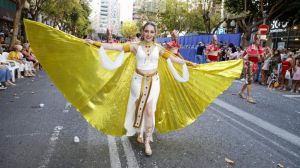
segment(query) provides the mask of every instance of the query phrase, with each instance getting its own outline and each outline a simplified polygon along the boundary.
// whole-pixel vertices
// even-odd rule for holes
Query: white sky
[[[133,1],[135,0],[121,0],[119,1],[120,3],[120,21],[132,21],[133,7]]]

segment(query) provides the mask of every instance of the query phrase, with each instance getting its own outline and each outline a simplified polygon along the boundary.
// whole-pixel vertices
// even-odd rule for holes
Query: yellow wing
[[[157,107],[156,116],[156,128],[161,132],[166,132],[183,128],[195,121],[210,103],[212,103],[214,99],[230,87],[234,79],[239,78],[243,65],[243,61],[241,60],[230,61],[205,64],[201,64],[196,67],[188,67],[190,76],[188,82],[184,83],[177,82],[173,77],[167,66],[166,60],[161,59],[159,64],[160,82],[160,94]],[[181,72],[181,66],[173,63],[177,71]]]
[[[122,135],[126,133],[123,125],[125,118],[127,104],[130,91],[131,77],[135,68],[135,59],[128,53],[122,66],[113,71],[105,70],[101,65],[100,58],[98,54],[98,48],[88,44],[83,40],[67,34],[44,24],[28,20],[24,20],[27,37],[35,54],[50,78],[63,94],[83,116],[90,124],[100,131],[112,135]],[[108,54],[113,60],[120,53],[116,51],[109,51]]]

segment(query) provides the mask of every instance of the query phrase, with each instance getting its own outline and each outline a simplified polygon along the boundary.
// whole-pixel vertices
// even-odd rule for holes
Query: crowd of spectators
[[[300,77],[300,50],[296,51],[285,49],[279,49],[273,50],[268,47],[264,47],[265,51],[264,57],[258,64],[258,70],[254,77],[254,81],[259,84],[266,86],[271,89],[277,89],[285,91],[289,90],[290,92],[299,93]],[[235,47],[231,42],[227,47],[227,44],[221,42],[219,46],[220,50],[219,51],[219,61],[223,61],[230,60],[239,59],[243,58],[245,52],[241,46]],[[206,47],[204,43],[200,42],[198,44],[196,58],[205,57],[207,56],[205,51]]]
[[[16,85],[16,79],[27,77],[31,77],[35,76],[36,71],[40,69],[40,65],[36,58],[35,57],[30,47],[29,43],[20,44],[22,43],[18,40],[16,40],[16,44],[9,48],[9,41],[6,39],[10,37],[8,35],[7,37],[4,33],[0,33],[0,90],[4,90],[8,87]]]

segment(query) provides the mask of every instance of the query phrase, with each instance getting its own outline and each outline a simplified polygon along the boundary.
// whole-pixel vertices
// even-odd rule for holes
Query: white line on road
[[[46,168],[55,149],[55,147],[57,143],[58,137],[60,133],[60,132],[63,128],[63,126],[56,126],[54,129],[52,134],[49,140],[49,145],[48,149],[43,158],[45,158],[40,163],[38,168]]]
[[[283,95],[284,97],[293,98],[300,98],[300,95]]]
[[[32,136],[41,135],[42,134],[47,135],[47,133],[26,133],[28,134],[24,134],[12,135],[5,135],[6,138],[18,137],[27,136]]]
[[[300,137],[297,136],[285,130],[273,125],[270,123],[261,119],[242,110],[219,99],[214,100],[214,104],[221,106],[221,107],[226,109],[248,121],[270,132],[287,141],[299,147],[300,147]]]
[[[218,113],[224,117],[228,118],[233,121],[240,125],[241,126],[245,128],[259,136],[267,140],[272,143],[276,146],[280,148],[286,152],[291,154],[292,155],[293,155],[298,158],[300,158],[300,156],[296,153],[286,148],[269,138],[258,132],[244,124],[224,113]],[[210,108],[215,111],[218,112],[219,110],[215,108],[210,106],[209,108]],[[230,122],[227,124],[233,125]],[[212,115],[216,115],[214,116],[219,117],[215,114]],[[233,127],[235,128],[234,125]]]
[[[115,137],[107,135],[109,136],[107,136],[108,138],[108,142],[109,150],[110,158],[111,168],[121,168],[121,163],[119,157],[118,151],[115,139]]]
[[[124,150],[127,160],[127,164],[129,168],[139,168],[136,158],[132,149],[132,147],[127,137],[126,136],[122,136],[124,137],[121,137],[122,143]]]

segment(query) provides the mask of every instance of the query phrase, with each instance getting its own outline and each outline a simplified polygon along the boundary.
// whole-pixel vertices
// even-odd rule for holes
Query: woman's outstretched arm
[[[131,51],[131,45],[128,43],[124,44],[124,45],[109,43],[103,43],[96,41],[94,41],[90,39],[85,39],[86,42],[100,48],[101,46],[105,49],[112,50],[120,51],[129,52]]]

